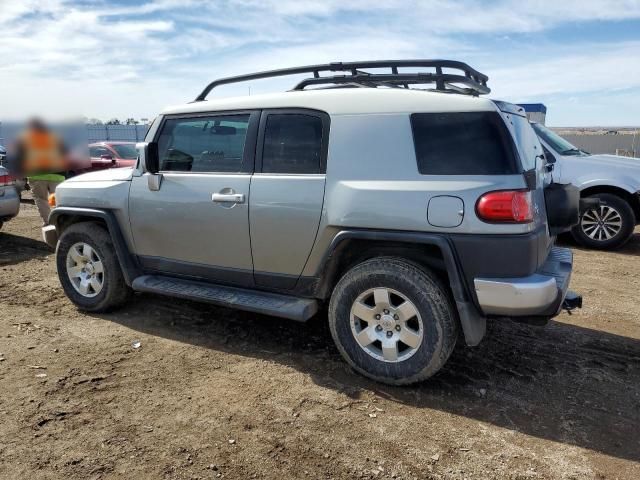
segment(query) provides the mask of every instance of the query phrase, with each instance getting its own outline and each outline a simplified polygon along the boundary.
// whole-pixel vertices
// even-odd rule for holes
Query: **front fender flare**
[[[106,225],[115,249],[118,260],[126,283],[130,286],[135,278],[141,275],[141,270],[135,257],[129,250],[119,224],[113,212],[108,210],[74,207],[57,207],[51,210],[49,218],[49,224],[56,226],[56,230],[60,230],[60,221],[66,217],[93,219],[101,219]]]

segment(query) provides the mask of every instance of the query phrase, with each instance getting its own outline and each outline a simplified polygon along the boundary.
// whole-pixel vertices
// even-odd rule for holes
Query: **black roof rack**
[[[409,85],[426,84],[435,84],[434,91],[472,95],[488,94],[490,90],[487,85],[488,77],[462,62],[449,60],[385,60],[381,61],[343,62],[314,65],[267,71],[219,79],[212,82],[202,91],[195,101],[204,101],[209,93],[215,88],[222,85],[282,76],[297,75],[308,73],[314,75],[298,83],[292,90],[304,90],[307,86],[326,85],[360,87],[375,87],[380,86],[409,88]],[[433,68],[436,72],[399,73],[398,69],[407,67],[422,68]],[[361,69],[391,68],[391,73],[369,73]],[[320,72],[347,72],[344,74],[320,76]],[[443,73],[443,68],[460,71],[455,73]]]

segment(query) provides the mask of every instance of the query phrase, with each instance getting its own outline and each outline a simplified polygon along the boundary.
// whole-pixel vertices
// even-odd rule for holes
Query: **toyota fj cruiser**
[[[450,61],[406,60],[331,64],[272,71],[218,80],[208,85],[195,102],[165,110],[151,126],[136,167],[90,173],[70,179],[57,187],[57,204],[42,235],[56,249],[57,268],[64,291],[81,310],[104,311],[122,305],[134,290],[214,303],[305,322],[326,302],[331,333],[342,356],[356,371],[383,383],[406,384],[429,378],[445,364],[459,336],[472,346],[482,341],[488,318],[544,322],[562,309],[580,306],[580,296],[567,292],[573,263],[570,250],[554,246],[555,235],[578,223],[577,190],[565,185],[549,184],[549,172],[540,143],[520,107],[479,97],[489,92],[487,77],[463,63]],[[308,74],[291,92],[205,101],[211,90],[218,85],[278,76]],[[398,69],[429,68],[431,72],[401,73]],[[412,85],[431,85],[430,91],[414,89]]]

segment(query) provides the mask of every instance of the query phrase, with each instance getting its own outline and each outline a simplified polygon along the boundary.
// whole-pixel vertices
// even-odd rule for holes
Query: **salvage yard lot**
[[[604,253],[576,249],[572,288],[584,294],[584,308],[570,316],[564,313],[544,328],[501,322],[490,323],[487,337],[477,349],[458,347],[444,370],[430,381],[414,387],[394,388],[373,383],[351,372],[333,346],[322,314],[307,325],[172,299],[139,294],[121,311],[104,315],[79,313],[68,301],[58,283],[53,255],[40,240],[39,220],[34,205],[23,202],[21,214],[0,231],[0,478],[120,478],[125,479],[182,478],[350,478],[639,479],[640,471],[640,234],[621,251]]]

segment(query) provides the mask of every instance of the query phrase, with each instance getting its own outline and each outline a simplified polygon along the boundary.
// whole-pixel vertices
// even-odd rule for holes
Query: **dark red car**
[[[96,170],[110,168],[135,166],[138,154],[134,142],[97,142],[89,145],[89,154],[91,162],[91,170]]]

